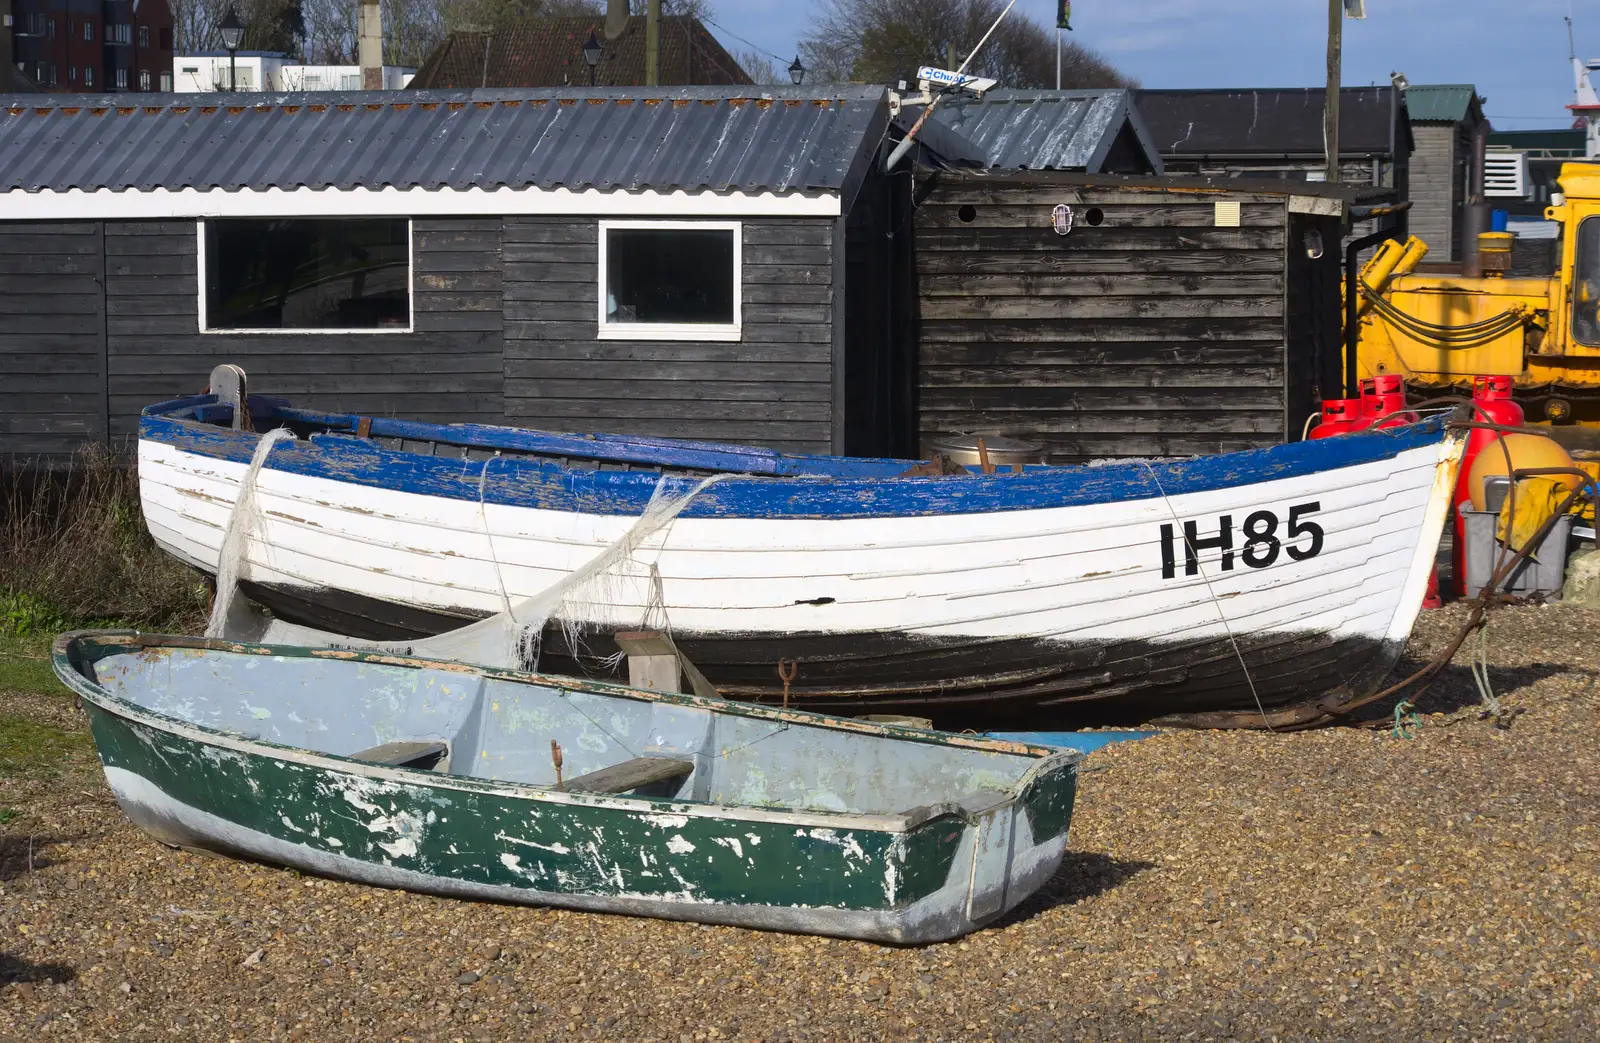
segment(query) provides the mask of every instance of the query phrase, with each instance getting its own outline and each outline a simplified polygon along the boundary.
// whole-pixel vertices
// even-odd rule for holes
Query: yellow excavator
[[[1421,273],[1416,270],[1429,248],[1418,238],[1385,240],[1359,272],[1355,307],[1358,324],[1355,367],[1361,376],[1402,373],[1415,397],[1470,392],[1473,375],[1512,375],[1529,423],[1550,424],[1552,437],[1574,447],[1600,447],[1600,163],[1564,163],[1558,180],[1564,197],[1544,214],[1562,225],[1559,270],[1546,277],[1510,277],[1511,234],[1493,231],[1479,236],[1479,276]]]

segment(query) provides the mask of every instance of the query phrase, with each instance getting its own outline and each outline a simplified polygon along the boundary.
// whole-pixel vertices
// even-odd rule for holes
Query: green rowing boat
[[[85,703],[109,785],[131,821],[166,843],[236,854],[366,883],[450,895],[915,944],[960,936],[1004,914],[1053,876],[1064,853],[1081,755],[1046,747],[604,684],[381,654],[115,632],[64,634],[54,646],[54,669]]]

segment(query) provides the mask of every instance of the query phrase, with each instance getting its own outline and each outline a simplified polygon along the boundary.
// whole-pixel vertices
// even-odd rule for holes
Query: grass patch
[[[75,755],[93,751],[92,739],[87,732],[72,732],[49,726],[26,717],[10,714],[0,714],[0,777],[52,777],[71,766]]]
[[[0,639],[24,640],[76,628],[118,626],[191,633],[203,626],[208,593],[201,577],[160,550],[149,535],[140,510],[137,476],[127,460],[114,457],[102,446],[92,445],[79,452],[68,467],[14,468],[0,476]],[[19,669],[23,678],[37,677],[34,666],[10,667],[17,656],[0,654],[0,686]],[[0,651],[15,651],[1,644]]]
[[[70,691],[56,679],[50,661],[51,633],[43,632],[21,635],[0,631],[0,692],[29,692],[41,694],[65,694]]]

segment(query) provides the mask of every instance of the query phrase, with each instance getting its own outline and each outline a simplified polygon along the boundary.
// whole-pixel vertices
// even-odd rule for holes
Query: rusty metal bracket
[[[787,709],[789,704],[791,682],[797,677],[798,669],[798,662],[783,657],[778,663],[777,672],[783,684],[782,708]]]

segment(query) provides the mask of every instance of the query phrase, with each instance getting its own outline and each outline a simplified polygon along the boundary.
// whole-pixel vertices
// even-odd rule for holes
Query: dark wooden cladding
[[[997,180],[944,172],[922,191],[915,222],[915,272],[918,309],[918,426],[925,451],[936,436],[959,433],[1006,436],[1043,442],[1052,462],[1071,463],[1101,458],[1209,454],[1272,445],[1284,440],[1289,419],[1304,412],[1287,408],[1286,323],[1292,312],[1308,331],[1314,302],[1298,299],[1285,274],[1291,236],[1288,193],[1179,187],[1073,184],[1060,175],[1023,173]],[[1218,227],[1215,202],[1239,202],[1239,226]],[[1052,228],[1052,209],[1063,202],[1072,208],[1073,228],[1063,236]],[[1294,395],[1310,399],[1310,385],[1296,368]],[[1337,253],[1336,231],[1327,252]]]
[[[97,223],[26,222],[0,226],[0,455],[51,462],[63,461],[86,442],[105,439],[105,313],[101,285],[104,254],[102,230]]]
[[[204,390],[210,369],[225,361],[245,367],[255,392],[285,397],[310,408],[381,416],[719,440],[803,451],[835,451],[835,376],[843,325],[835,316],[842,280],[836,278],[838,219],[742,219],[742,337],[738,342],[598,340],[598,217],[413,218],[412,329],[349,333],[201,332],[198,228],[195,220],[58,223],[18,222],[0,226],[0,456],[65,456],[89,440],[129,449],[140,409],[152,403]],[[891,302],[887,271],[895,260],[877,240],[889,217],[877,215],[860,253],[879,284],[861,293],[856,313],[873,319],[856,330],[856,369],[872,375],[893,305],[909,314],[909,296]],[[896,430],[874,430],[872,446],[914,442],[906,404]]]
[[[831,274],[834,221],[823,219],[746,219],[741,222],[742,338],[739,342],[618,341],[598,339],[598,221],[591,217],[507,217],[504,229],[504,375],[506,423],[529,427],[733,441],[792,450],[827,452],[831,446],[833,303]]]
[[[139,410],[155,401],[204,390],[210,368],[225,361],[240,364],[249,373],[253,391],[291,398],[312,408],[448,422],[467,421],[502,423],[500,219],[417,219],[413,221],[413,331],[346,333],[200,333],[198,309],[197,230],[195,221],[106,222],[106,303],[113,441],[119,442],[134,435]]]
[[[1291,290],[1285,319],[1287,352],[1285,436],[1291,440],[1298,439],[1306,427],[1308,417],[1317,412],[1320,399],[1342,397],[1342,278],[1340,242],[1341,226],[1338,218],[1297,214],[1291,216],[1291,247],[1287,252],[1286,269]],[[1308,244],[1322,243],[1322,256],[1312,258]]]

